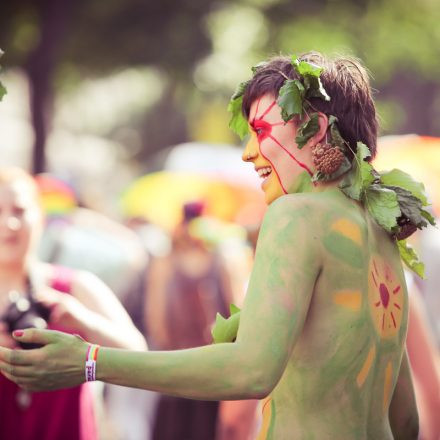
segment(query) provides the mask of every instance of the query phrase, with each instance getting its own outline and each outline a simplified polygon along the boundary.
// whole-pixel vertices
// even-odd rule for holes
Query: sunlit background
[[[238,83],[250,77],[250,67],[274,54],[297,54],[314,49],[329,54],[347,54],[359,57],[369,69],[381,126],[377,169],[399,167],[426,183],[435,215],[440,215],[440,9],[438,0],[307,0],[20,0],[2,0],[0,17],[1,81],[8,90],[0,105],[0,166],[18,165],[39,176],[48,222],[39,252],[42,260],[92,271],[105,281],[120,298],[136,325],[145,333],[144,299],[151,293],[144,285],[150,261],[171,253],[185,206],[195,200],[204,213],[191,224],[190,236],[224,258],[235,303],[240,306],[245,294],[258,230],[265,208],[259,179],[250,164],[242,164],[240,140],[228,129],[227,103]],[[104,424],[103,440],[148,438],[151,427],[139,427],[134,420],[146,424],[145,413],[154,414],[154,405],[140,406],[136,417],[131,395],[123,396],[116,393],[106,410],[110,416]],[[428,281],[421,285],[436,343],[440,347],[439,294],[440,230],[431,228],[416,243],[425,261]],[[243,414],[233,405],[223,414]]]
[[[404,0],[360,1],[329,0],[325,1],[258,0],[222,1],[193,0],[182,2],[167,0],[157,2],[138,0],[37,1],[3,2],[0,20],[0,46],[5,52],[1,77],[9,92],[0,107],[0,164],[18,164],[34,172],[51,171],[72,182],[84,203],[117,215],[117,197],[134,177],[161,168],[166,149],[184,142],[194,142],[238,145],[239,141],[228,129],[227,102],[237,83],[249,77],[251,66],[271,54],[300,52],[315,49],[329,53],[342,52],[360,56],[370,70],[381,120],[382,134],[406,134],[437,135],[440,131],[440,65],[438,61],[440,49],[440,9],[436,0],[421,0],[415,4]]]

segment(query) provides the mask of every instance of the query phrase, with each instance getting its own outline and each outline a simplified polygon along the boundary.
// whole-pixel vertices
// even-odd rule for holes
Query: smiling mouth
[[[260,178],[265,179],[271,174],[272,170],[272,168],[270,167],[265,167],[257,169],[257,172]]]

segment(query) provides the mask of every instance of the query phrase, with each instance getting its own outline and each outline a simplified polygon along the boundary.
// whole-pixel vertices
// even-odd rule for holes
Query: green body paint
[[[326,249],[330,254],[342,261],[346,264],[358,269],[363,267],[364,263],[364,258],[362,249],[352,241],[338,233],[334,232],[330,232],[324,237],[323,242]]]

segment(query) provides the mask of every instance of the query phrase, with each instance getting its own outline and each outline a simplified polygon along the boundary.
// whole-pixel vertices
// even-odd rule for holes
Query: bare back
[[[408,304],[405,282],[398,252],[394,243],[382,228],[375,223],[361,206],[350,200],[337,190],[325,193],[306,195],[312,198],[316,217],[310,220],[308,234],[314,234],[321,244],[323,265],[318,275],[302,332],[295,344],[281,379],[269,397],[263,403],[263,425],[260,439],[392,439],[388,411],[393,391],[399,372],[407,326]],[[292,249],[291,262],[295,265],[295,255],[303,249]]]

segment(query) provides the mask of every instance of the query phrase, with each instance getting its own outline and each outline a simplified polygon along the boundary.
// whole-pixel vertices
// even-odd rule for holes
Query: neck
[[[340,181],[343,177],[337,179],[333,181],[325,182],[321,182],[323,181],[313,183],[310,176],[307,172],[302,172],[295,181],[289,188],[288,192],[289,194],[298,193],[317,192],[321,192],[337,188]]]
[[[28,269],[27,264],[23,263],[9,264],[0,264],[0,296],[7,294],[11,290],[15,289],[19,290],[23,290],[26,286],[26,279],[28,275]]]

